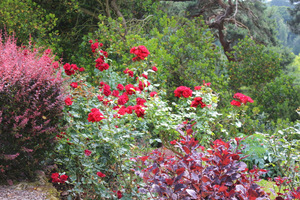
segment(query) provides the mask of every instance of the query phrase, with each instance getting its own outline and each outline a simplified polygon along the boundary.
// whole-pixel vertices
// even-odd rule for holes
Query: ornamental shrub
[[[155,149],[149,156],[144,156],[136,158],[135,160],[142,163],[141,170],[135,171],[143,180],[146,185],[138,190],[142,193],[150,193],[151,199],[231,199],[269,199],[268,196],[256,182],[260,181],[259,176],[267,172],[256,168],[248,171],[246,164],[241,161],[244,157],[240,156],[241,152],[239,149],[241,138],[235,138],[235,143],[233,146],[232,142],[225,142],[221,139],[215,140],[209,149],[205,150],[194,137],[195,133],[192,129],[193,125],[187,123],[179,126],[177,130],[181,135],[181,139],[169,142],[176,147],[173,155],[166,155]]]
[[[64,102],[64,95],[62,86],[63,82],[59,71],[56,73],[54,68],[58,63],[53,63],[53,56],[49,49],[42,53],[35,49],[31,50],[25,47],[17,47],[15,38],[7,37],[5,39],[0,38],[0,127],[0,176],[5,178],[3,179],[22,177],[32,177],[33,171],[39,167],[46,153],[54,148],[54,134],[58,131],[58,127],[61,120]]]
[[[96,199],[114,199],[118,195],[114,191],[121,191],[123,198],[132,199],[139,198],[140,194],[136,192],[138,188],[132,170],[132,163],[129,158],[148,150],[151,143],[150,137],[155,141],[161,142],[165,146],[169,145],[169,138],[174,138],[178,133],[174,132],[179,120],[181,122],[189,118],[195,119],[198,123],[193,128],[209,134],[196,136],[201,140],[208,141],[210,137],[209,124],[213,122],[217,114],[216,110],[218,97],[209,86],[209,83],[200,84],[193,90],[187,87],[178,87],[182,97],[177,97],[173,94],[174,98],[178,98],[178,103],[173,102],[174,110],[163,97],[164,93],[153,81],[161,68],[153,66],[148,60],[152,54],[136,52],[130,56],[133,58],[139,55],[139,59],[133,60],[122,73],[115,72],[115,66],[108,49],[96,41],[90,40],[92,50],[94,58],[91,65],[93,69],[87,66],[85,71],[71,73],[69,64],[64,65],[65,73],[71,78],[70,83],[78,83],[77,88],[70,86],[70,97],[65,98],[65,120],[70,123],[64,134],[57,136],[58,143],[57,148],[56,164],[60,167],[59,172],[69,176],[67,183],[70,187],[70,198],[87,198],[92,197]],[[89,82],[91,70],[94,74],[93,84]],[[145,47],[137,46],[147,52]],[[109,66],[103,69],[101,65]],[[154,138],[154,133],[160,136]],[[98,87],[93,87],[94,83]]]

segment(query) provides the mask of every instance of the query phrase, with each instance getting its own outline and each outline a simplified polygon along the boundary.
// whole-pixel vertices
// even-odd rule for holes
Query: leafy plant
[[[0,175],[6,179],[32,178],[34,170],[39,168],[46,154],[54,149],[54,136],[60,129],[62,124],[64,91],[63,86],[63,82],[60,71],[55,71],[54,66],[58,66],[58,62],[54,62],[53,56],[50,49],[44,52],[40,52],[36,49],[31,50],[25,47],[18,47],[14,38],[8,37],[4,39],[0,37],[0,51],[1,49],[0,61],[1,65],[0,70],[0,130],[0,154],[1,168]]]
[[[155,149],[149,156],[142,156],[135,159],[142,164],[136,172],[143,180],[146,185],[138,190],[142,193],[149,193],[151,198],[158,199],[248,199],[269,199],[267,194],[256,183],[259,179],[260,175],[264,174],[266,170],[253,169],[248,172],[247,165],[240,161],[244,158],[239,156],[241,152],[238,148],[242,139],[235,138],[236,145],[234,146],[221,140],[214,141],[210,149],[205,150],[194,137],[195,133],[192,129],[193,126],[192,121],[186,124],[182,124],[176,129],[180,134],[180,140],[169,142],[177,147],[173,155],[167,156]]]

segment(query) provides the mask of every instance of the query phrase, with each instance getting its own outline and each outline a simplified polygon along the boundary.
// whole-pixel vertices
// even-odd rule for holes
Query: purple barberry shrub
[[[49,49],[44,52],[41,52],[33,47],[29,48],[17,46],[16,41],[13,37],[0,37],[0,170],[0,177],[6,179],[11,178],[30,177],[33,171],[39,167],[46,153],[52,150],[54,146],[54,137],[59,130],[59,126],[63,115],[64,98],[63,81],[61,77],[61,72],[53,67],[54,57]]]

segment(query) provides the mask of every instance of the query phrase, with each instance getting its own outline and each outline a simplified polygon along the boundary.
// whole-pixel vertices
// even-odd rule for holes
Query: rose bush
[[[173,103],[174,108],[170,107],[168,102],[164,100],[164,91],[158,89],[159,84],[152,82],[160,68],[143,61],[148,54],[145,47],[135,48],[134,54],[141,57],[133,62],[133,66],[137,66],[137,60],[145,71],[128,67],[123,74],[119,74],[113,70],[113,64],[106,70],[99,69],[99,65],[94,65],[94,71],[96,75],[92,84],[85,79],[88,71],[81,72],[75,68],[75,64],[70,65],[73,72],[69,70],[68,63],[64,65],[65,72],[71,79],[70,92],[69,97],[65,99],[65,120],[69,121],[69,127],[64,137],[58,137],[59,144],[57,148],[57,162],[61,167],[61,171],[69,175],[68,181],[72,186],[71,195],[89,197],[93,195],[100,198],[111,198],[119,196],[112,191],[120,191],[124,197],[138,197],[137,187],[133,181],[132,164],[129,158],[137,154],[136,148],[143,148],[146,152],[149,145],[144,145],[154,141],[159,141],[169,148],[173,148],[168,141],[178,135],[174,129],[178,123],[192,118],[199,122],[195,127],[201,132],[209,132],[209,125],[218,114],[215,110],[217,105],[218,97],[205,82],[200,89],[194,91],[184,86],[179,86],[177,90],[181,95],[174,94],[178,99],[178,103]],[[92,50],[97,61],[100,57],[103,63],[110,63],[109,54],[98,45],[93,45]],[[210,138],[209,134],[197,138],[204,141]],[[156,133],[161,137],[150,139]],[[93,87],[96,80],[98,87]]]

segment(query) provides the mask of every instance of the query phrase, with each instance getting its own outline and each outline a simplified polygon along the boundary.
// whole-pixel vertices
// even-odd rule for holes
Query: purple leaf
[[[240,165],[238,169],[240,171],[244,171],[247,167],[247,166],[244,162],[240,162]]]
[[[197,195],[195,191],[191,189],[186,189],[186,191],[189,195],[195,199],[197,199]]]
[[[180,190],[186,186],[183,184],[176,184],[174,190],[175,192]]]

